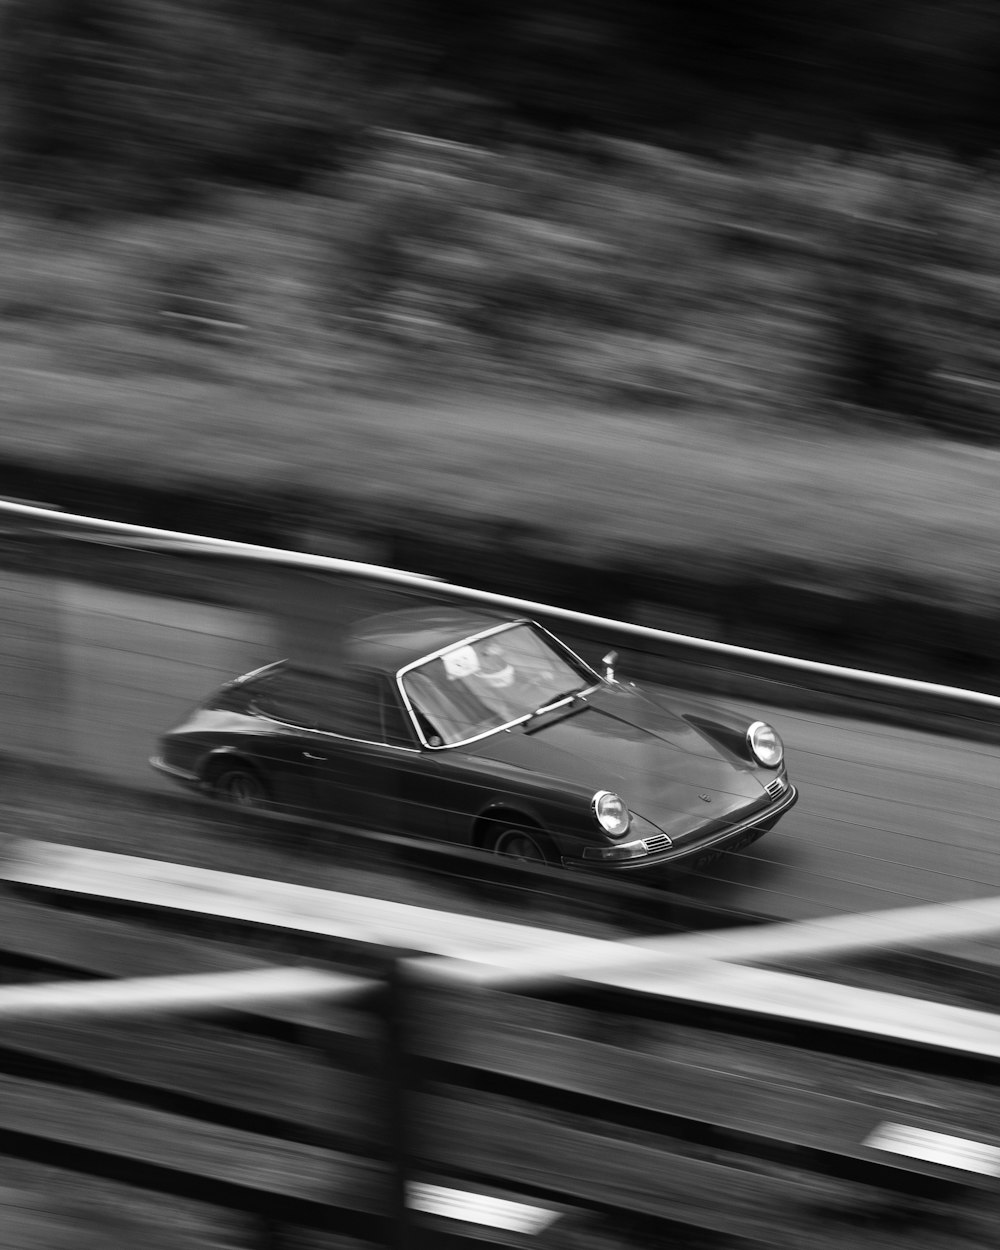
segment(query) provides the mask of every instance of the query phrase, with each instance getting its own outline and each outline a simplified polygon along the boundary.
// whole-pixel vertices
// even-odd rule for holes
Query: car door
[[[316,744],[316,735],[304,727],[289,724],[276,726],[272,732],[248,744],[249,752],[260,765],[265,776],[270,796],[278,809],[284,813],[309,817],[315,813],[321,803],[315,785],[315,765],[322,758]]]
[[[438,820],[434,762],[420,746],[386,676],[373,671],[355,669],[339,676],[329,689],[329,698],[316,731],[303,746],[303,758],[311,773],[310,787],[323,817],[335,822],[418,836],[434,836]]]
[[[322,770],[332,753],[323,729],[328,721],[329,683],[326,675],[292,666],[281,666],[274,669],[254,685],[249,709],[260,719],[260,726],[243,744],[243,749],[259,763],[274,801],[284,811],[300,815],[312,815],[321,810],[325,801],[321,784]]]
[[[304,814],[314,813],[333,822],[443,841],[465,841],[470,826],[467,787],[450,784],[439,753],[422,747],[394,684],[385,674],[354,667],[338,674],[290,668],[275,676],[258,698],[258,711],[274,724],[260,750],[267,753],[267,772],[281,806]]]
[[[404,708],[395,681],[387,678],[381,688],[383,737],[386,751],[387,785],[391,785],[395,800],[393,812],[393,828],[395,832],[436,841],[466,842],[471,827],[470,810],[463,801],[466,797],[458,786],[451,785],[439,751],[429,750],[420,743],[409,714]]]

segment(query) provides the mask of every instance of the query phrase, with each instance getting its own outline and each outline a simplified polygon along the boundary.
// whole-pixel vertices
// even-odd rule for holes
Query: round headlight
[[[598,791],[591,801],[594,814],[599,824],[604,831],[612,836],[621,836],[628,832],[630,824],[630,815],[624,800],[616,793],[605,791]]]
[[[779,766],[783,758],[783,743],[777,731],[765,722],[759,721],[752,724],[747,731],[747,743],[754,758],[765,767],[774,768]]]

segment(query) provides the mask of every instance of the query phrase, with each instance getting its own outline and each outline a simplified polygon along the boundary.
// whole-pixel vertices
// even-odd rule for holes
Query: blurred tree
[[[204,180],[229,178],[289,186],[342,157],[362,127],[349,71],[336,75],[320,55],[228,18],[225,3],[212,0],[10,0],[0,15],[0,78],[5,96],[3,136],[10,172],[59,212],[171,208],[190,199]]]

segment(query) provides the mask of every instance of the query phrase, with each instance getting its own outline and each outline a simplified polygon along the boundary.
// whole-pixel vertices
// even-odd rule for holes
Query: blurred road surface
[[[886,725],[756,707],[751,710],[774,722],[786,742],[790,772],[801,793],[799,804],[777,828],[744,853],[714,866],[703,880],[690,882],[689,890],[701,897],[790,919],[988,896],[1000,891],[1000,748]]]
[[[65,702],[69,710],[68,745],[75,762],[134,784],[171,788],[148,764],[158,733],[176,723],[186,711],[222,682],[275,658],[266,617],[230,609],[107,589],[83,583],[62,582],[60,601],[68,687]]]

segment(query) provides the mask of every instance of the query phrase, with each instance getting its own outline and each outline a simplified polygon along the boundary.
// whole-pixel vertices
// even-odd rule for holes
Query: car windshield
[[[452,745],[485,735],[524,718],[536,711],[593,685],[593,677],[558,650],[529,624],[517,624],[485,636],[457,644],[438,656],[408,669],[401,678],[403,688],[430,745]]]

